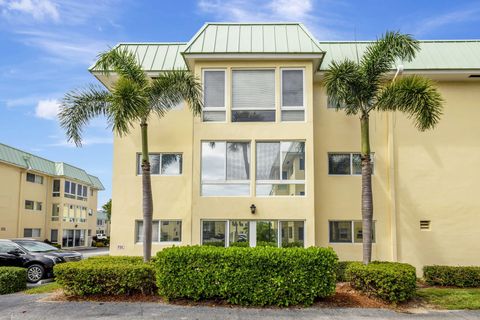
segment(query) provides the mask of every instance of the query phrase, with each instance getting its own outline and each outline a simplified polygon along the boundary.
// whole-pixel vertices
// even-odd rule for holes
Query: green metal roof
[[[480,69],[480,40],[425,40],[420,42],[421,51],[417,53],[416,58],[412,61],[403,63],[405,70],[463,70]],[[340,61],[346,58],[357,61],[357,52],[360,59],[371,41],[359,41],[355,42],[320,42],[320,46],[327,52],[320,69],[325,71],[333,60]]]
[[[45,174],[45,175],[63,177],[78,180],[98,190],[104,190],[104,187],[100,180],[96,177],[88,174],[82,169],[73,166],[63,162],[54,162],[26,152],[1,143],[0,144],[0,162],[8,163],[15,166]]]
[[[297,54],[308,53],[324,53],[317,41],[307,30],[302,24],[298,23],[206,23],[190,41],[184,50],[184,54],[239,53],[273,53],[278,54],[293,53]]]

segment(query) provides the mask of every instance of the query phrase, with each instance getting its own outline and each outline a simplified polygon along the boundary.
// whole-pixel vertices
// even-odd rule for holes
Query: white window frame
[[[223,109],[219,107],[211,107],[209,108],[204,106],[202,109],[201,118],[202,123],[226,123],[227,121],[227,104],[228,94],[227,87],[228,89],[227,82],[227,72],[228,70],[224,68],[204,68],[206,69],[202,69],[202,92],[205,92],[205,72],[212,71],[222,71],[224,74],[224,105]],[[222,110],[225,114],[225,120],[223,121],[204,121],[203,112],[206,112],[204,111],[209,112],[215,111],[218,112],[222,112]],[[205,98],[203,96],[203,103],[205,102]]]
[[[262,198],[272,198],[277,197],[281,198],[294,197],[307,197],[307,178],[306,159],[307,155],[306,140],[256,140],[255,143],[255,150],[257,154],[257,143],[275,143],[277,142],[281,144],[282,142],[303,142],[305,147],[304,152],[305,161],[304,165],[305,169],[305,180],[286,180],[282,178],[282,172],[280,166],[280,180],[256,180],[257,171],[255,174],[255,196]],[[269,184],[287,185],[294,184],[301,184],[305,185],[305,195],[257,195],[257,185],[267,185]],[[256,162],[256,170],[258,170],[258,166]],[[281,145],[280,146],[280,157],[281,155]],[[255,161],[257,160],[256,153],[255,155]],[[279,165],[281,166],[281,162]]]
[[[212,197],[251,197],[252,165],[252,141],[244,140],[201,140],[200,143],[200,193],[201,197],[211,198]],[[250,143],[250,159],[249,168],[250,176],[248,180],[227,180],[227,143],[234,143],[237,142]],[[202,163],[203,159],[202,144],[205,142],[225,142],[224,173],[225,180],[208,180],[204,181],[202,178]],[[249,191],[248,195],[210,195],[212,196],[202,194],[202,188],[203,184],[212,185],[236,185],[240,184],[249,186]]]
[[[53,179],[52,184],[52,197],[60,197],[61,193],[61,180],[59,179]],[[58,181],[59,187],[58,191],[54,191],[55,181]]]
[[[284,122],[289,123],[287,122],[300,123],[307,122],[307,118],[306,105],[305,101],[306,99],[306,92],[305,83],[306,85],[305,76],[305,68],[294,68],[286,67],[284,68],[280,68],[280,102],[281,100],[280,107],[280,122]],[[283,71],[302,71],[302,78],[303,84],[302,82],[303,94],[303,105],[301,106],[283,106]],[[304,120],[302,121],[283,121],[282,118],[282,111],[304,111]]]
[[[159,163],[159,173],[150,173],[151,176],[170,176],[175,177],[184,175],[183,174],[183,153],[181,152],[149,152],[149,156],[152,155],[158,155],[160,156]],[[179,174],[162,174],[162,163],[163,159],[162,159],[164,154],[172,155],[171,154],[182,156],[181,157],[181,165],[180,169],[181,173]],[[138,172],[138,168],[140,167],[140,163],[142,155],[142,153],[137,151],[136,156],[136,175],[138,176],[142,176],[142,172]]]
[[[355,242],[355,238],[354,229],[355,222],[359,222],[361,223],[364,221],[360,220],[328,220],[328,238],[329,244],[342,245],[342,244],[349,245],[353,244],[354,245],[361,245],[364,243],[360,242]],[[331,239],[330,234],[331,236],[330,222],[350,222],[351,224],[351,241],[349,242],[332,242]],[[372,220],[373,230],[373,235],[372,244],[376,244],[376,227],[375,229],[376,220]],[[363,225],[362,227],[362,237],[363,235]]]
[[[276,91],[277,90],[276,79],[277,68],[273,67],[257,68],[238,68],[232,68],[230,72],[232,81],[230,83],[231,100],[230,113],[230,123],[246,123],[243,121],[237,121],[235,122],[231,120],[233,111],[275,111],[275,116],[273,121],[256,121],[246,122],[247,123],[252,123],[250,122],[257,123],[259,122],[264,123],[273,123],[277,122],[278,116],[277,108]],[[274,71],[274,108],[258,108],[254,109],[248,108],[234,108],[233,103],[233,75],[234,71]]]
[[[357,174],[353,173],[354,172],[353,167],[353,155],[357,154],[361,155],[361,153],[359,152],[328,152],[327,155],[327,174],[330,176],[361,176],[361,173]],[[340,174],[330,173],[329,166],[329,156],[331,155],[349,155],[350,157],[350,174]],[[375,169],[374,165],[375,161],[374,162],[375,157],[375,153],[373,151],[370,155],[372,168]],[[374,175],[375,171],[376,170],[372,170],[372,176]]]
[[[26,175],[26,181],[32,183],[38,184],[42,184],[43,186],[44,181],[44,177],[40,175],[31,172],[27,172]],[[33,180],[35,181],[29,181],[27,177],[29,176],[27,175],[33,175]]]
[[[183,226],[184,226],[182,219],[152,219],[152,225],[154,221],[155,222],[158,222],[158,231],[159,241],[153,241],[153,238],[152,240],[152,244],[173,245],[177,244],[181,244],[183,240]],[[161,241],[161,225],[163,221],[174,222],[179,222],[181,223],[180,232],[180,237],[182,240],[178,241]],[[138,221],[143,223],[143,219],[136,219],[134,224],[135,230],[134,237],[134,243],[142,245],[143,244],[143,240],[141,241],[137,241],[138,236],[137,231],[137,225]],[[152,232],[153,234],[153,230],[152,228]]]
[[[257,222],[268,221],[276,221],[278,230],[277,235],[277,247],[282,249],[282,241],[281,243],[282,235],[282,230],[281,232],[283,222],[303,222],[303,234],[304,232],[303,239],[304,248],[306,247],[305,244],[306,235],[307,233],[305,225],[306,225],[306,220],[298,219],[258,219],[254,220],[248,219],[220,219],[200,219],[200,245],[203,245],[203,222],[224,222],[225,226],[225,236],[224,240],[226,248],[230,246],[230,221],[247,221],[249,224],[249,247],[256,247],[256,240],[257,236],[256,232],[256,226]]]
[[[75,199],[76,199],[76,190],[78,189],[75,189],[75,193],[71,193],[72,189],[72,183],[76,183],[75,184],[77,188],[77,183],[69,180],[65,180],[64,183],[64,195],[66,198]],[[70,191],[66,192],[65,184],[68,183],[69,185],[69,190]]]

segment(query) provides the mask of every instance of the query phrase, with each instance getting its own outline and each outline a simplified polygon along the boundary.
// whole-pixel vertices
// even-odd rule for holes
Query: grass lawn
[[[480,309],[480,288],[465,289],[453,288],[423,288],[417,290],[417,296],[419,297],[427,303],[440,307],[440,308],[452,310],[457,309]]]
[[[50,293],[56,291],[56,290],[61,288],[60,285],[55,282],[51,282],[44,285],[41,285],[36,287],[30,288],[24,291],[25,294],[35,294]]]

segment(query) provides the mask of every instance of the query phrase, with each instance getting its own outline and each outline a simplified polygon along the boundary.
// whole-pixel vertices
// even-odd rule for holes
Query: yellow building
[[[342,260],[360,260],[362,253],[360,160],[360,121],[330,107],[322,83],[323,74],[332,60],[355,59],[363,53],[369,42],[319,42],[299,23],[268,24],[212,23],[206,25],[187,43],[143,43],[118,45],[134,52],[146,73],[153,77],[160,72],[188,68],[200,78],[204,87],[204,109],[201,117],[193,117],[187,107],[181,105],[160,120],[151,120],[149,130],[149,147],[151,152],[154,211],[154,251],[173,245],[205,244],[223,246],[249,245],[306,246],[332,246]],[[420,74],[436,80],[445,102],[444,116],[435,130],[421,133],[401,114],[375,114],[371,119],[371,140],[374,163],[373,187],[374,195],[374,259],[409,262],[418,267],[427,264],[480,265],[479,243],[480,205],[477,195],[480,191],[480,127],[477,123],[480,113],[480,41],[421,41],[421,51],[413,62],[403,63],[404,74]],[[136,127],[129,136],[114,139],[113,188],[113,208],[111,240],[111,255],[142,255],[142,217],[141,178],[139,174],[140,130]],[[107,78],[93,67],[90,71],[107,87],[115,78]]]
[[[0,239],[17,238],[33,238],[41,241],[46,240],[59,244],[65,248],[90,246],[96,226],[97,192],[105,189],[97,177],[90,175],[81,169],[62,162],[54,162],[0,143]]]

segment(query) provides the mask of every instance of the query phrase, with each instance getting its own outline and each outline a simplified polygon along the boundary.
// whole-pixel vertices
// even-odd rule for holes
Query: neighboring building
[[[135,53],[148,75],[153,77],[160,72],[186,67],[200,77],[204,87],[204,109],[201,117],[193,117],[188,107],[177,108],[160,120],[151,119],[149,127],[149,149],[151,153],[154,212],[154,251],[173,245],[212,244],[222,246],[249,244],[253,246],[269,242],[278,245],[332,246],[342,260],[360,260],[362,256],[360,149],[359,117],[348,117],[330,106],[322,82],[325,71],[332,60],[357,59],[364,51],[369,42],[318,42],[302,25],[294,23],[274,24],[211,23],[206,25],[187,43],[131,43],[118,45]],[[436,130],[420,133],[403,114],[374,113],[371,118],[371,140],[374,162],[373,186],[374,198],[374,232],[373,259],[409,262],[418,267],[428,264],[480,265],[477,245],[480,241],[480,203],[478,199],[480,175],[480,106],[480,41],[450,41],[421,41],[421,51],[413,62],[404,63],[404,74],[421,74],[436,80],[445,102],[444,114]],[[115,214],[112,219],[111,255],[142,255],[142,190],[139,162],[141,143],[139,128],[134,128],[129,135],[114,139],[113,182],[113,203]],[[112,82],[93,67],[91,71],[105,86]]]
[[[103,210],[98,210],[96,214],[97,218],[96,229],[96,234],[104,234],[109,237],[110,235],[110,221],[105,211]]]
[[[89,246],[96,227],[96,217],[94,213],[97,207],[97,192],[104,189],[100,180],[81,169],[62,162],[54,162],[0,143],[0,239],[26,237],[41,240],[48,240],[66,247],[80,247]]]

